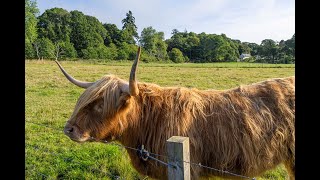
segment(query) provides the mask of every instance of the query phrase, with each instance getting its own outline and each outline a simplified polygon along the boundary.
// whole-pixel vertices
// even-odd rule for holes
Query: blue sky
[[[151,26],[158,31],[164,32],[166,39],[171,37],[171,33],[174,28],[180,31],[185,31],[199,33],[204,32],[208,34],[219,34],[223,33],[233,39],[237,39],[243,42],[253,42],[260,44],[263,39],[272,39],[277,41],[290,39],[295,32],[295,0],[37,0],[37,5],[41,14],[47,9],[58,7],[65,9],[69,11],[78,10],[87,15],[96,17],[100,22],[116,24],[120,30],[122,26],[121,20],[125,18],[127,12],[131,10],[135,19],[139,35],[144,28]]]

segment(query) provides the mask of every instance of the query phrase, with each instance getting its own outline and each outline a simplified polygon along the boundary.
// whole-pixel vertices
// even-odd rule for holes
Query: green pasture
[[[72,141],[66,136],[62,132],[65,123],[70,116],[72,112],[77,99],[84,90],[68,82],[60,71],[54,61],[47,61],[25,60],[25,67],[25,158],[25,171],[26,179],[115,179],[119,177],[122,179],[147,179],[149,178],[138,174],[130,164],[130,160],[125,149],[114,145],[110,145],[99,143],[84,143],[80,144]],[[253,83],[271,78],[291,76],[295,74],[295,65],[239,63],[216,63],[194,64],[189,63],[183,64],[145,63],[141,62],[136,73],[138,81],[145,82],[155,83],[162,86],[176,86],[203,89],[226,89],[245,84]],[[67,72],[79,80],[88,81],[94,81],[106,74],[114,74],[124,79],[128,79],[132,63],[128,61],[117,62],[115,61],[60,61]],[[278,179],[287,179],[287,174],[282,164],[275,169],[267,172],[257,179],[261,180]]]

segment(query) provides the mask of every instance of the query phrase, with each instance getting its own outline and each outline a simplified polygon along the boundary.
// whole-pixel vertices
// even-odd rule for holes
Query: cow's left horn
[[[140,58],[141,48],[139,45],[137,53],[136,58],[132,66],[131,73],[130,72],[129,87],[129,92],[131,96],[135,96],[139,94],[139,91],[136,80],[135,79],[135,75],[137,66]]]
[[[80,81],[76,79],[71,76],[65,71],[57,60],[55,60],[55,61],[59,67],[62,72],[69,81],[78,86],[82,88],[86,88],[85,89],[92,85],[94,83],[92,82],[86,82]]]

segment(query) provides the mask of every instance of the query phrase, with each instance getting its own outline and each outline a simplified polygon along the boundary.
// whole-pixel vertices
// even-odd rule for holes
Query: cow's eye
[[[94,110],[99,113],[102,113],[103,109],[103,103],[102,102],[98,102],[98,103],[94,105]]]

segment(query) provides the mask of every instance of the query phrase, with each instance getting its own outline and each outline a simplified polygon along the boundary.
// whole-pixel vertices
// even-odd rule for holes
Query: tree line
[[[146,62],[157,61],[162,61],[167,62],[172,61],[177,63],[184,62],[219,62],[238,61],[241,54],[250,54],[251,56],[242,60],[249,62],[280,63],[295,63],[295,34],[290,39],[277,42],[271,39],[266,39],[262,41],[260,45],[255,43],[245,42],[236,39],[232,39],[223,34],[212,34],[188,32],[186,30],[182,32],[173,28],[171,38],[165,40],[163,32],[158,31],[151,26],[144,28],[139,36],[133,13],[129,11],[121,22],[123,26],[120,30],[115,24],[109,23],[102,23],[96,18],[92,16],[86,15],[80,11],[75,10],[70,12],[61,8],[54,8],[48,9],[40,15],[37,6],[36,1],[30,0],[25,0],[25,59],[99,59],[122,60],[134,60],[139,44],[143,49],[141,56],[141,60]]]

